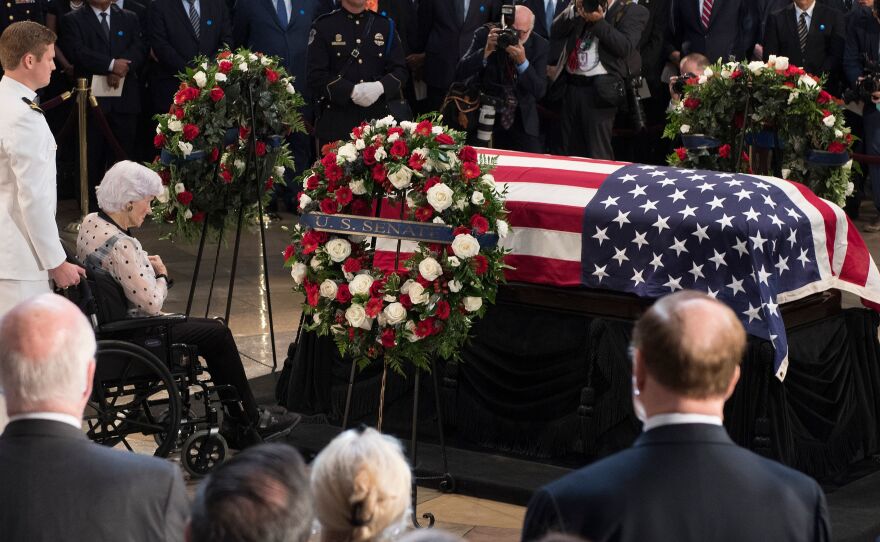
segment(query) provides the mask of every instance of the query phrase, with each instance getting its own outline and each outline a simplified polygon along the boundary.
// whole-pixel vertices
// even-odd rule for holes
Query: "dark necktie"
[[[195,0],[187,0],[189,7],[189,19],[194,31],[197,40],[200,36],[200,22],[199,15],[195,8]]]
[[[798,32],[801,52],[805,53],[807,39],[808,29],[806,22],[806,12],[801,12],[798,25]]]
[[[278,18],[281,26],[286,28],[288,24],[288,15],[286,7],[284,0],[276,0],[276,9]]]
[[[459,22],[463,24],[466,18],[466,15],[464,7],[464,0],[454,0],[454,3],[457,17]]]
[[[101,20],[101,26],[105,36],[105,38],[109,43],[110,39],[110,29],[109,24],[107,18],[108,16],[106,12],[100,12]]]

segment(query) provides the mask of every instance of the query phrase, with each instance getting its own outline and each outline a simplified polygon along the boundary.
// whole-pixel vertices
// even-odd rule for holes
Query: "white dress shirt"
[[[43,420],[54,421],[68,424],[79,430],[82,430],[82,420],[72,415],[54,412],[34,412],[15,415],[9,418],[9,423],[21,420]]]
[[[643,431],[648,431],[655,428],[668,425],[691,424],[707,424],[721,426],[723,425],[722,419],[717,416],[699,414],[685,413],[666,413],[652,416],[646,420],[643,427]]]
[[[808,29],[810,28],[812,18],[812,14],[816,4],[814,1],[807,10],[802,10],[795,4],[795,22],[797,26],[800,21],[801,13],[806,13],[806,18],[805,23]]]
[[[197,14],[201,17],[200,4],[200,0],[195,0],[194,4],[194,8]],[[186,14],[189,15],[189,6],[190,4],[188,0],[181,0]],[[286,0],[289,7],[290,0]],[[289,8],[288,6],[288,16],[289,14]]]

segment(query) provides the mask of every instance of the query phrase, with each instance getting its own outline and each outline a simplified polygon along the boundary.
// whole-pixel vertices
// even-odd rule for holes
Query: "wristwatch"
[[[169,288],[169,289],[173,286],[174,282],[173,280],[169,278],[166,274],[162,273],[156,275],[156,279],[162,278],[165,279],[167,288]]]

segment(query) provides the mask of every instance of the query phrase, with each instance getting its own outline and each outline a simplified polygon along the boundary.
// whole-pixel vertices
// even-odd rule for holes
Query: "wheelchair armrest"
[[[101,324],[96,331],[100,333],[108,333],[122,331],[127,331],[139,329],[143,329],[158,326],[172,326],[176,324],[187,322],[187,316],[183,314],[164,314],[155,316],[129,318]]]

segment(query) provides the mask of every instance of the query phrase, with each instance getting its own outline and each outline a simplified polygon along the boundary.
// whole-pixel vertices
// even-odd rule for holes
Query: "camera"
[[[504,50],[509,46],[519,44],[519,35],[516,29],[512,28],[515,20],[515,5],[511,4],[503,4],[501,10],[501,28],[498,34],[497,49]]]
[[[686,85],[688,80],[697,76],[691,72],[687,72],[676,77],[676,78],[672,85],[672,92],[680,96],[684,94]]]
[[[880,65],[875,61],[867,60],[866,57],[863,73],[863,79],[857,82],[854,89],[847,89],[844,93],[844,101],[849,102],[860,101],[867,102],[871,101],[873,92],[880,91]]]
[[[643,84],[643,78],[640,76],[626,78],[626,84],[628,108],[630,119],[633,129],[639,132],[644,130],[646,126],[646,117],[643,105],[641,101],[640,90]]]
[[[589,13],[593,12],[598,11],[600,6],[605,9],[607,9],[607,1],[603,0],[576,0],[577,4],[580,4],[584,12]]]

